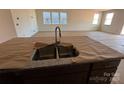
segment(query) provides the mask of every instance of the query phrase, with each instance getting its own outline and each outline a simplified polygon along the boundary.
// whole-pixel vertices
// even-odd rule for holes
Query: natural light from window
[[[43,12],[43,23],[46,24],[63,24],[61,25],[66,24],[67,24],[67,13],[65,12]]]
[[[60,24],[67,24],[67,13],[64,12],[60,12]]]
[[[123,25],[121,33],[122,34],[124,35],[124,25]]]
[[[94,15],[94,16],[92,24],[98,24],[99,16],[99,14],[97,13],[95,14]]]
[[[43,12],[43,23],[46,24],[51,24],[51,19],[50,12]]]
[[[52,12],[52,24],[59,24],[59,13],[57,12]]]
[[[106,17],[105,20],[104,25],[111,25],[112,20],[114,15],[114,13],[108,13],[107,15],[106,13]]]

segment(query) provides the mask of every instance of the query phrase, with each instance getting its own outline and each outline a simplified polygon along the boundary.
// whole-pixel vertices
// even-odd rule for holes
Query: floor
[[[116,35],[108,33],[101,32],[99,31],[91,31],[93,32],[89,31],[86,32],[82,31],[84,32],[80,31],[63,31],[62,34],[62,36],[89,36],[91,38],[104,44],[107,46],[111,47],[111,48],[120,52],[124,54],[124,36],[122,35]],[[123,73],[124,69],[123,71],[124,65],[124,60],[122,60],[115,75],[116,76],[112,81],[112,83],[116,84],[117,83],[124,83],[124,75]],[[42,31],[43,32],[38,32],[38,33],[33,36],[35,37],[47,37],[52,36],[52,37],[54,36],[54,32]]]

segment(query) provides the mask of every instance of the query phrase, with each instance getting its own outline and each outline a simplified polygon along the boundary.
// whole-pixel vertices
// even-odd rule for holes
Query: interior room
[[[124,35],[124,9],[0,9],[0,83],[3,84],[123,84],[124,82],[124,72],[123,74],[124,68]]]

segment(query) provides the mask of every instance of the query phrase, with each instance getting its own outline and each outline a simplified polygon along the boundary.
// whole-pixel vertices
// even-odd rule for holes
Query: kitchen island
[[[63,37],[61,38],[61,42],[73,44],[77,49],[79,51],[79,55],[77,57],[65,58],[55,59],[43,60],[33,61],[32,59],[34,48],[34,44],[37,42],[48,44],[54,43],[54,37],[41,37],[21,38],[15,38],[6,42],[1,44],[0,47],[0,83],[47,83],[51,83],[55,84],[56,83],[60,84],[67,83],[65,84],[72,83],[110,83],[113,76],[119,64],[120,60],[124,58],[124,55],[102,44],[97,41],[93,40],[86,36],[74,36],[72,37]]]

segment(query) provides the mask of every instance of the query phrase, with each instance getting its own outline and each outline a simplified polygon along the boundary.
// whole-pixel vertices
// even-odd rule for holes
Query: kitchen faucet
[[[60,43],[61,34],[61,30],[59,26],[58,25],[55,29],[55,43],[56,45]],[[59,31],[59,40],[58,42],[57,35],[57,31]]]
[[[59,26],[58,25],[55,29],[55,42],[56,54],[56,59],[60,59],[59,58],[58,45],[59,44],[60,44],[61,32],[61,30]],[[58,42],[57,35],[57,31],[59,31],[59,40]]]

